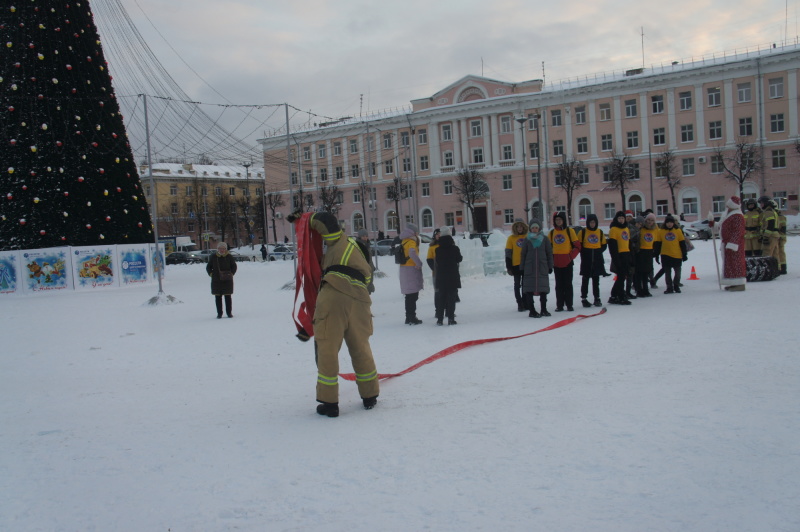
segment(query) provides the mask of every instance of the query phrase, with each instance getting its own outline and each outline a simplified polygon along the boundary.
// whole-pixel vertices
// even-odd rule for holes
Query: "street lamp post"
[[[541,155],[542,157],[540,139],[541,117],[541,113],[536,113],[534,117],[536,121],[537,143],[537,162],[538,208],[537,216],[540,220],[541,224],[543,221],[542,185],[541,164]]]
[[[525,204],[524,207],[525,216],[524,220],[527,224],[530,220],[529,215],[530,206],[529,208],[528,189],[529,184],[527,176],[526,161],[527,157],[525,137],[524,125],[527,120],[526,116],[515,119],[520,124],[520,128],[522,144],[522,150],[521,150],[523,169],[523,183]]]
[[[245,168],[246,174],[246,189],[245,212],[244,212],[246,223],[250,222],[249,221],[250,194],[249,185],[249,168],[252,164],[252,162],[245,162],[241,164]],[[252,232],[251,234],[252,228],[247,228],[248,236],[252,250],[253,243]]]

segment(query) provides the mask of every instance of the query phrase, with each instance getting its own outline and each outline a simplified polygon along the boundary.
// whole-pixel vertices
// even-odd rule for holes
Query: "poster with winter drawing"
[[[165,245],[161,242],[158,246],[159,252],[156,252],[156,244],[149,244],[149,248],[152,267],[151,269],[152,273],[152,279],[157,281],[160,274],[163,280],[165,276]]]
[[[146,283],[150,280],[148,273],[150,271],[149,264],[149,250],[147,244],[141,244],[137,245],[118,245],[117,249],[120,267],[119,271],[120,275],[120,282],[122,286],[127,286]]]
[[[15,294],[21,291],[21,286],[19,282],[19,255],[18,251],[0,251],[0,295]]]
[[[76,290],[86,290],[119,286],[115,256],[115,246],[102,247],[86,246],[71,248],[73,271],[74,286]]]
[[[18,279],[22,284],[24,293],[38,293],[51,291],[72,290],[72,282],[71,261],[68,247],[62,248],[53,248],[26,250],[20,252],[21,260]]]

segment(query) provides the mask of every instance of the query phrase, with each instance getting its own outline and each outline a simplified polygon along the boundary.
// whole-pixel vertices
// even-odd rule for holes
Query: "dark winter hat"
[[[645,218],[640,215],[635,218],[635,223],[644,225],[645,219]]]
[[[671,222],[674,224],[675,224],[675,218],[670,214],[669,214],[665,216],[664,224]]]
[[[360,238],[366,237],[368,236],[368,232],[366,229],[362,228],[357,233],[357,237]]]
[[[537,228],[541,228],[541,224],[539,220],[535,218],[534,218],[530,220],[529,227],[533,228],[535,225]]]
[[[438,228],[435,228],[432,234],[434,237],[440,234],[441,232],[442,231]]]

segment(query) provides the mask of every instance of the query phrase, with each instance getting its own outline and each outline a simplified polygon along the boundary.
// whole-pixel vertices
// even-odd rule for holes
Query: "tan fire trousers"
[[[362,398],[377,397],[379,393],[378,375],[369,342],[373,329],[370,302],[358,300],[334,289],[329,284],[324,284],[318,296],[314,317],[314,330],[316,349],[318,376],[316,390],[316,400],[329,403],[338,403],[339,352],[343,341],[346,343],[354,370],[359,393]]]

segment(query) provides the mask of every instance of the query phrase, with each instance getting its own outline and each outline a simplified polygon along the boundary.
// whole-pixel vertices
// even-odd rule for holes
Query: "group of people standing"
[[[785,250],[787,235],[787,223],[786,216],[779,210],[776,201],[766,196],[762,196],[758,200],[752,199],[747,200],[746,204],[747,212],[743,213],[745,224],[745,255],[749,257],[766,256],[773,256],[776,260],[781,274],[787,274],[787,266]]]
[[[632,299],[651,296],[650,289],[661,275],[665,276],[668,294],[680,293],[681,264],[687,259],[686,239],[673,216],[667,215],[661,228],[656,223],[656,218],[651,210],[634,219],[632,211],[618,211],[612,221],[608,236],[599,228],[597,215],[587,215],[586,226],[577,230],[568,226],[566,214],[558,211],[553,217],[553,227],[546,236],[541,231],[541,222],[535,218],[526,225],[521,219],[515,222],[506,244],[506,272],[514,278],[514,291],[518,312],[528,310],[530,317],[550,316],[547,307],[547,297],[550,291],[549,275],[554,274],[556,312],[573,311],[574,296],[573,291],[574,261],[580,255],[579,273],[582,278],[580,296],[582,307],[602,306],[599,284],[600,277],[610,275],[605,268],[604,254],[608,249],[611,259],[611,270],[616,276],[609,300],[610,304],[629,305]],[[653,260],[662,265],[662,271],[654,276]],[[538,296],[540,306],[537,311],[533,296]],[[593,298],[589,300],[590,284]]]

